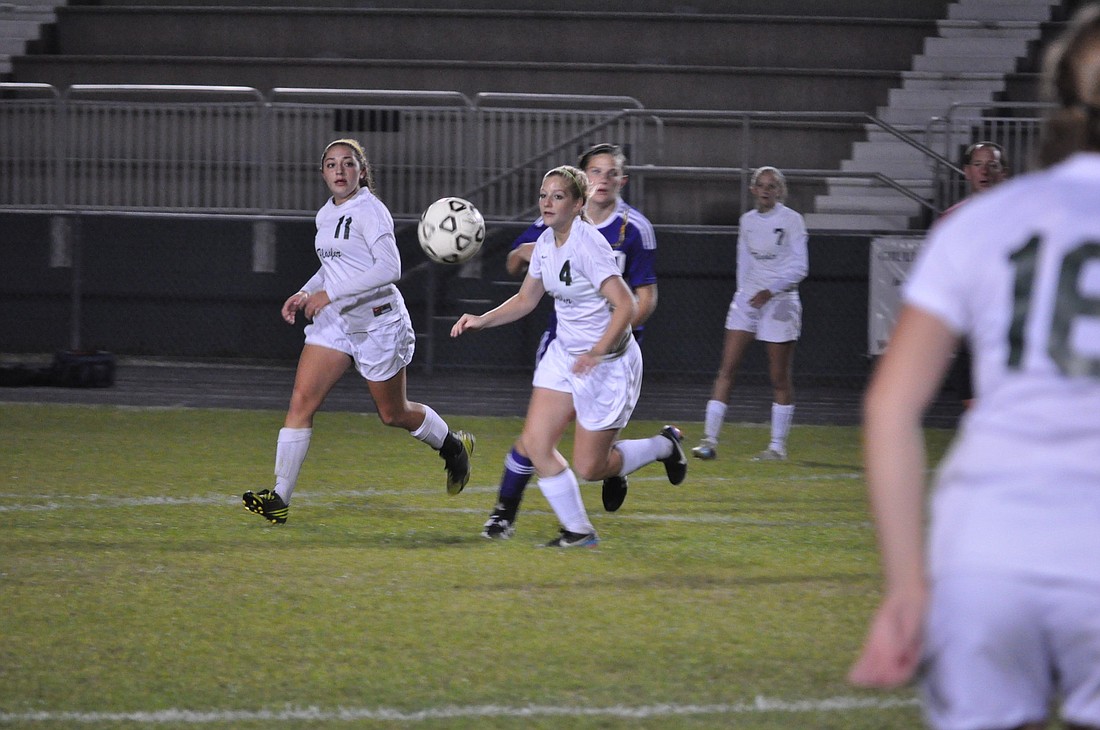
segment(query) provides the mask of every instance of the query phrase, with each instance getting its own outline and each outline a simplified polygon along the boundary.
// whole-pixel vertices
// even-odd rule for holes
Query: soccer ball
[[[486,235],[484,219],[472,202],[456,197],[445,197],[431,204],[421,216],[418,231],[420,245],[427,256],[438,263],[457,264],[467,262],[480,250]]]

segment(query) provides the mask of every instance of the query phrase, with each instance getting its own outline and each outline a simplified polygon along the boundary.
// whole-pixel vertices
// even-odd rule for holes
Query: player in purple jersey
[[[627,182],[625,154],[617,144],[597,144],[580,155],[577,166],[587,174],[590,184],[587,212],[596,227],[611,246],[623,277],[637,299],[636,314],[630,323],[636,340],[641,345],[645,324],[655,309],[657,302],[657,279],[655,271],[656,239],[652,223],[620,197]],[[482,531],[482,536],[491,539],[509,538],[513,533],[520,503],[533,471],[530,460],[513,448],[506,457],[496,504]],[[516,239],[506,261],[506,267],[511,275],[521,277],[526,274],[536,239],[547,229],[541,217]],[[602,489],[603,503],[607,511],[616,511],[625,499],[628,485],[626,476],[613,476],[604,480]],[[556,336],[557,317],[552,313],[537,349],[535,361],[537,365]]]
[[[927,724],[938,730],[1039,730],[1057,712],[1065,729],[1100,728],[1100,430],[1100,131],[1100,3],[1084,6],[1045,57],[1044,80],[1055,89],[1057,105],[1044,123],[1040,160],[1053,161],[1050,167],[999,184],[934,226],[903,291],[904,303],[888,347],[872,378],[864,402],[864,462],[884,577],[883,597],[848,679],[859,686],[893,688],[918,680]],[[965,414],[928,496],[922,419],[962,338],[970,344],[974,360],[975,403]]]

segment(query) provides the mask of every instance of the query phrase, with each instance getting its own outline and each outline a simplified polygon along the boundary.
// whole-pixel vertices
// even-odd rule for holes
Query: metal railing
[[[629,198],[659,224],[660,209],[686,209],[708,195],[737,213],[749,207],[748,180],[752,170],[789,146],[827,134],[861,139],[868,129],[884,130],[919,152],[945,180],[933,200],[884,172],[844,172],[819,165],[779,165],[803,189],[832,179],[860,178],[907,197],[933,213],[952,200],[948,187],[959,183],[961,171],[953,162],[958,146],[985,137],[1006,145],[1016,173],[1024,168],[1039,120],[1020,116],[986,118],[976,127],[970,107],[995,108],[996,104],[958,105],[930,124],[927,138],[918,140],[865,113],[666,110],[649,110],[630,97],[484,93],[471,98],[455,92],[277,88],[265,94],[249,87],[78,85],[61,92],[45,84],[0,84],[0,211],[30,211],[52,215],[51,268],[71,268],[71,347],[78,347],[84,309],[78,246],[65,246],[68,226],[78,231],[80,220],[105,215],[246,220],[253,224],[252,271],[274,272],[271,220],[309,220],[326,193],[318,173],[320,146],[336,137],[353,136],[365,143],[379,189],[404,235],[429,203],[445,194],[473,198],[491,223],[532,218],[541,174],[548,168],[571,160],[592,143],[612,141],[624,146],[630,161]],[[422,286],[426,321],[432,321],[449,277],[460,275],[462,268],[409,264],[406,282],[413,291]],[[689,212],[677,226],[712,225]],[[430,331],[425,346],[427,368],[434,362]],[[789,159],[799,159],[813,150],[798,148]]]
[[[626,149],[633,171],[656,167],[737,167],[746,170],[772,161],[759,159],[760,140],[778,130],[843,130],[854,136],[871,127],[882,129],[920,151],[933,164],[951,167],[949,157],[866,113],[675,110],[648,110],[631,97],[482,93],[472,99],[456,92],[276,88],[265,94],[247,86],[75,85],[62,92],[43,84],[0,84],[0,208],[156,211],[183,210],[214,213],[309,214],[323,190],[316,172],[318,145],[335,137],[352,136],[364,141],[381,194],[396,217],[414,217],[438,196],[455,194],[475,197],[488,217],[514,219],[530,213],[542,171],[574,157],[593,142],[613,140]],[[668,130],[695,126],[728,164],[686,164],[667,148]],[[883,172],[854,173],[920,200]],[[642,176],[631,188],[636,201],[645,199]],[[741,184],[741,208],[748,207],[747,185]]]
[[[364,143],[382,197],[396,217],[416,217],[429,203],[444,195],[479,195],[484,211],[500,217],[516,217],[537,198],[537,173],[575,156],[582,147],[609,138],[637,150],[640,122],[623,115],[622,106],[638,108],[638,102],[622,97],[581,96],[543,97],[558,104],[552,112],[519,95],[483,94],[475,102],[456,92],[275,88],[265,95],[253,88],[144,85],[75,85],[62,92],[44,84],[0,84],[0,208],[147,211],[183,210],[208,213],[305,214],[314,211],[324,191],[317,172],[320,145],[339,137],[355,137]]]

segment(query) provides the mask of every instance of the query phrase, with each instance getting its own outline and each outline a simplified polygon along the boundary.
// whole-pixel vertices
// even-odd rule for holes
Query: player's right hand
[[[482,316],[464,313],[453,326],[450,335],[454,338],[459,336],[468,330],[477,330],[482,328]]]

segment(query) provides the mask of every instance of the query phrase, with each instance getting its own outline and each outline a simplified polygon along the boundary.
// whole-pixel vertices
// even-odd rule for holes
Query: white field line
[[[707,715],[740,715],[770,713],[789,713],[875,711],[916,705],[918,700],[910,698],[877,698],[837,697],[815,700],[783,700],[759,696],[752,700],[727,704],[692,705],[664,704],[636,706],[582,707],[537,706],[512,707],[492,705],[472,706],[451,706],[413,711],[378,708],[340,707],[328,710],[315,707],[290,707],[280,710],[198,710],[172,709],[156,711],[96,712],[41,711],[21,713],[0,712],[0,724],[38,722],[159,724],[164,723],[207,724],[261,721],[276,722],[349,722],[369,720],[411,722],[467,718],[490,718],[554,716],[561,717],[602,717],[644,719],[672,716]]]
[[[234,495],[214,494],[187,496],[157,496],[121,497],[109,495],[23,494],[2,493],[0,497],[0,513],[24,513],[57,511],[72,508],[75,503],[80,503],[80,510],[188,506],[213,506],[240,507],[240,499]],[[848,527],[865,528],[871,526],[868,520],[807,522],[803,521],[750,519],[727,513],[672,514],[668,513],[635,513],[627,512],[601,516],[608,519],[691,524],[726,524],[748,526],[782,526],[795,524],[799,526]],[[412,494],[426,494],[443,496],[441,490],[369,489],[355,490],[327,491],[320,495],[295,494],[294,504],[308,503],[310,507],[321,508],[337,506],[340,500],[408,496]],[[423,513],[485,515],[489,508],[484,505],[473,507],[426,506],[410,505],[398,506],[388,505],[384,510]],[[495,494],[496,487],[468,488],[463,493]],[[549,515],[549,510],[533,508],[524,511],[530,515]],[[370,505],[363,505],[363,510],[370,510]]]
[[[93,494],[79,495],[40,493],[8,493],[0,493],[0,512],[50,511],[65,508],[64,502],[80,501],[83,508],[94,507],[108,508],[186,505],[203,505],[239,502],[237,495],[204,495],[180,496],[178,492],[168,496],[123,497]],[[330,499],[430,495],[442,494],[438,488],[407,488],[379,489],[360,489],[332,491],[311,495],[306,488],[295,494],[295,500],[308,501],[314,505],[327,505]],[[859,472],[843,472],[831,475],[811,474],[786,478],[786,482],[821,482],[863,480],[863,474]],[[496,494],[497,485],[485,486],[471,486],[464,489],[464,494]],[[741,477],[735,478],[707,477],[708,482],[728,483],[757,482],[759,478]],[[632,477],[630,483],[635,484],[654,482],[663,484],[667,481],[662,477]],[[538,489],[533,482],[530,487]],[[35,501],[39,504],[25,504]]]

